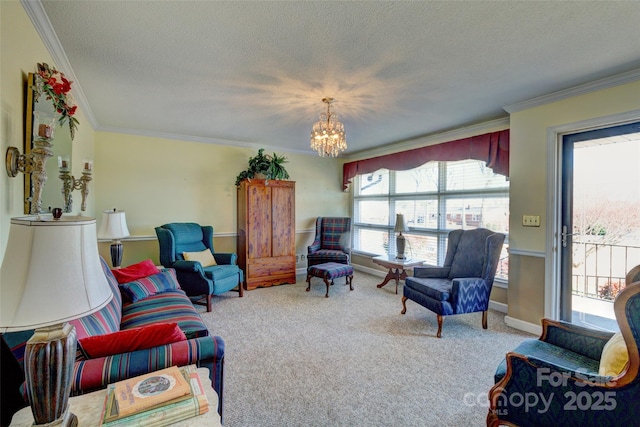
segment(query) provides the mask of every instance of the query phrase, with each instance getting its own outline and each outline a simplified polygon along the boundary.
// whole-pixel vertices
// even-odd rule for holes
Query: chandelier
[[[338,116],[330,111],[331,103],[335,100],[332,98],[325,98],[321,100],[327,104],[327,111],[320,114],[320,120],[313,125],[310,141],[311,148],[317,151],[320,157],[324,157],[329,156],[334,158],[347,148],[347,145],[343,123],[339,121]]]

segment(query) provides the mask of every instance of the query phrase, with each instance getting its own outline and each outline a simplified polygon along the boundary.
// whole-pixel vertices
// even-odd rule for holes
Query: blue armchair
[[[436,313],[438,325],[437,338],[441,337],[444,316],[478,312],[482,312],[482,327],[487,330],[487,313],[490,295],[505,235],[483,228],[469,230],[455,230],[449,233],[447,251],[443,267],[414,267],[414,276],[405,278],[402,302],[402,314],[406,314],[406,301],[409,299]]]
[[[316,220],[316,231],[313,243],[308,247],[307,260],[307,268],[320,264],[330,262],[334,262],[342,264],[350,264],[350,249],[351,217],[318,217]]]
[[[239,297],[243,297],[243,272],[237,265],[237,255],[233,253],[216,253],[213,244],[213,226],[201,226],[195,223],[170,223],[155,228],[159,243],[160,255],[160,262],[164,267],[175,269],[180,286],[195,303],[201,303],[202,299],[206,300],[207,311],[211,312],[211,299],[213,295],[219,295],[238,287]],[[184,252],[198,252],[210,248],[217,265],[203,267],[199,261],[186,261],[183,255]]]
[[[611,343],[615,343],[614,333],[581,327],[569,323],[542,319],[543,332],[540,338],[525,340],[507,355],[497,368],[494,379],[495,384],[489,393],[489,412],[487,418],[487,426],[511,425],[524,426],[625,426],[638,425],[640,418],[640,302],[640,280],[625,287],[614,302],[614,310],[624,343],[618,341],[621,372],[612,372],[603,361],[610,357]],[[628,357],[626,364],[624,358],[625,352]]]

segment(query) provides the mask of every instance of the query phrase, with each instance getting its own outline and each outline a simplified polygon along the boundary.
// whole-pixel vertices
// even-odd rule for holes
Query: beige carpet
[[[503,314],[490,311],[488,330],[482,330],[480,313],[445,318],[442,339],[436,338],[436,315],[413,302],[407,302],[407,314],[401,315],[402,284],[397,295],[391,283],[381,289],[375,288],[380,278],[356,271],[351,292],[340,278],[330,290],[330,298],[325,298],[325,284],[319,279],[313,278],[311,292],[306,292],[305,277],[298,277],[298,283],[248,291],[242,299],[233,291],[215,299],[211,314],[199,309],[212,333],[223,337],[226,345],[225,366],[225,427],[292,426],[484,426],[487,407],[486,395],[493,383],[493,372],[505,354],[530,335],[505,326]]]

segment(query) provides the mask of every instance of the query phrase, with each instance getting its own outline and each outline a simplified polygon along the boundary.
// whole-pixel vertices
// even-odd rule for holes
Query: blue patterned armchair
[[[155,228],[159,243],[160,261],[164,267],[175,269],[181,287],[190,298],[198,303],[201,299],[206,299],[207,312],[211,312],[211,299],[213,295],[219,295],[227,292],[237,287],[241,298],[243,294],[242,284],[243,280],[243,272],[237,265],[237,255],[233,253],[216,253],[213,244],[213,226],[201,226],[195,223],[170,223]],[[198,252],[210,248],[217,265],[203,267],[199,261],[186,261],[183,255],[184,252]]]
[[[330,262],[334,262],[344,264],[350,264],[350,255],[351,217],[318,217],[316,221],[316,232],[314,242],[308,247],[307,262],[308,268],[314,265]]]
[[[454,230],[449,233],[446,257],[443,267],[414,267],[414,276],[405,278],[402,302],[402,314],[406,314],[406,301],[409,299],[436,313],[438,325],[437,338],[441,337],[444,316],[468,313],[482,312],[482,327],[487,329],[487,313],[490,295],[505,235],[483,228],[469,230]]]
[[[611,350],[616,341],[613,333],[585,328],[568,323],[542,319],[543,332],[540,338],[525,340],[507,355],[497,368],[494,379],[495,384],[489,393],[489,412],[487,418],[487,426],[579,426],[583,427],[624,426],[639,425],[640,421],[640,304],[640,280],[625,287],[614,302],[615,314],[623,340],[618,340],[618,369],[607,368],[606,360],[611,358]]]

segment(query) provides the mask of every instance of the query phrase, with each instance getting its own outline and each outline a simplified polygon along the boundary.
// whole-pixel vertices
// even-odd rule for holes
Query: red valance
[[[509,176],[509,129],[443,143],[372,158],[351,162],[343,164],[343,191],[346,190],[351,181],[356,175],[372,173],[380,169],[399,170],[407,170],[415,168],[431,161],[452,161],[472,159],[485,161],[487,166],[493,169],[494,173]]]

